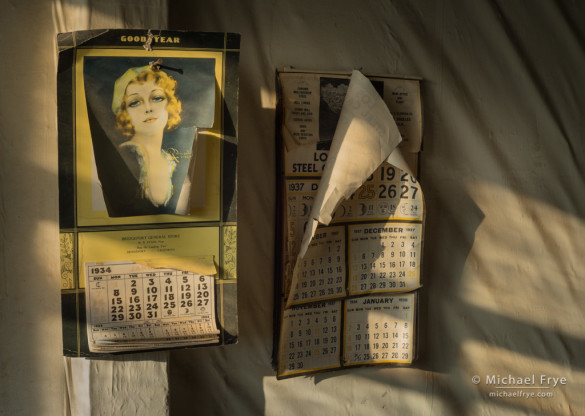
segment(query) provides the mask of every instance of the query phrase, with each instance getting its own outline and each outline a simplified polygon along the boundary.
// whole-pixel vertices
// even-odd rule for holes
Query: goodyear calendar
[[[237,118],[239,35],[227,33],[198,33],[178,31],[124,29],[83,31],[59,34],[58,101],[59,135],[59,179],[63,353],[68,356],[91,356],[99,354],[235,343],[237,339],[237,210],[236,206]]]
[[[422,264],[425,210],[423,193],[418,178],[418,160],[422,137],[422,119],[420,99],[420,80],[412,78],[366,77],[360,74],[325,74],[289,70],[278,72],[279,105],[277,142],[279,163],[279,196],[277,234],[278,253],[276,303],[278,307],[275,335],[275,364],[279,378],[364,365],[409,365],[416,357],[418,293],[422,285]]]

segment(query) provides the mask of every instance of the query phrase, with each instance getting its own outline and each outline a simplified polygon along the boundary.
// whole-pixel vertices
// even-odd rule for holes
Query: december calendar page
[[[341,138],[355,143],[333,144],[341,115],[350,80],[349,75],[296,72],[280,72],[278,78],[280,93],[280,131],[277,135],[279,166],[278,244],[280,255],[276,271],[277,286],[276,301],[279,308],[275,333],[275,362],[279,378],[335,369],[369,365],[408,365],[415,359],[418,291],[422,285],[422,258],[425,214],[423,192],[416,177],[422,134],[419,81],[414,79],[379,77],[370,78],[372,94],[379,95],[388,108],[400,138],[399,158],[386,157],[356,185],[353,192],[337,202],[328,224],[319,223],[312,234],[307,230],[316,219],[315,206],[321,198],[318,194],[321,187],[340,189],[344,184],[331,184],[333,175],[327,176],[328,165],[344,159],[333,151],[333,147],[353,146],[359,148],[362,138]],[[374,119],[373,110],[360,113],[365,120]],[[349,124],[361,122],[359,114]],[[348,164],[360,158],[350,158]]]
[[[237,193],[236,186],[239,35],[227,33],[200,33],[177,31],[128,30],[95,30],[59,34],[58,88],[61,281],[64,356],[79,356],[206,345],[230,344],[237,341]]]

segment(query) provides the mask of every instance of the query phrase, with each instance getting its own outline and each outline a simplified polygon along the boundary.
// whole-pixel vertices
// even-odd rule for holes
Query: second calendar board
[[[281,128],[277,137],[280,164],[277,251],[277,327],[275,333],[275,362],[279,378],[362,365],[409,365],[416,357],[416,342],[418,291],[422,281],[421,266],[424,230],[424,199],[420,184],[411,172],[417,172],[421,135],[420,80],[377,77],[370,80],[391,110],[403,139],[402,152],[411,170],[407,171],[385,162],[370,176],[356,192],[338,206],[329,225],[318,227],[306,253],[301,260],[297,258],[329,153],[329,148],[349,80],[348,75],[340,75],[294,72],[279,74]]]

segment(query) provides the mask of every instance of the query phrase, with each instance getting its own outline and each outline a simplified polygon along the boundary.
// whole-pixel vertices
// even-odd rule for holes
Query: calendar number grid
[[[422,194],[419,183],[409,174],[387,163],[383,163],[366,181],[363,185],[358,188],[348,199],[342,201],[333,218],[331,223],[346,223],[368,221],[406,220],[421,220],[423,211]]]
[[[219,334],[215,320],[215,298],[213,277],[200,275],[189,271],[166,269],[154,269],[146,271],[130,270],[139,266],[133,264],[125,263],[103,267],[87,266],[87,300],[88,334],[90,346],[119,342],[159,341],[184,340],[212,334]]]
[[[324,370],[331,368],[339,368],[340,362],[342,317],[340,300],[305,306],[293,307],[284,311],[283,325],[281,329],[278,376],[284,376]]]
[[[405,292],[418,288],[420,284],[420,224],[406,223],[379,223],[375,224],[353,226],[349,226],[349,268],[348,291],[350,295],[360,295],[385,292]]]
[[[277,377],[284,378],[290,376],[346,367],[382,364],[411,364],[414,358],[415,290],[420,287],[420,263],[422,246],[423,212],[422,192],[418,183],[413,177],[385,163],[349,199],[344,201],[336,211],[330,225],[318,228],[305,256],[294,269],[299,247],[307,224],[318,185],[318,179],[289,178],[285,180],[286,221],[284,227],[284,283],[287,306],[283,309],[279,339]],[[334,338],[330,338],[332,327],[322,326],[324,317],[316,311],[334,302],[340,310]],[[373,302],[359,307],[358,302]]]
[[[414,326],[414,294],[392,296],[349,299],[344,310],[345,319],[343,349],[343,365],[347,366],[383,363],[412,363],[414,350],[413,342]]]

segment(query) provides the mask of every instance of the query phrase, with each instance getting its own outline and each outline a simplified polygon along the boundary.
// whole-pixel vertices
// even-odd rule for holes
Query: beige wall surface
[[[2,97],[0,104],[0,184],[1,194],[0,217],[0,381],[0,415],[49,414],[62,414],[64,381],[60,342],[60,297],[57,288],[59,284],[59,260],[57,224],[57,187],[56,118],[56,63],[53,24],[51,17],[51,2],[3,2],[0,18],[0,40],[3,59],[12,63],[1,66],[0,73]]]
[[[585,3],[576,1],[481,0],[345,1],[220,0],[208,3],[176,0],[163,10],[168,28],[241,33],[239,145],[239,345],[170,352],[169,365],[170,415],[207,414],[267,415],[506,414],[568,415],[585,413],[585,276],[585,191],[585,146],[582,110],[585,106]],[[420,361],[412,368],[361,368],[277,381],[271,365],[275,180],[275,68],[287,65],[320,70],[362,69],[365,73],[390,73],[423,76],[424,138],[421,181],[427,203],[420,337]],[[115,8],[124,2],[25,1],[4,3],[0,18],[1,72],[0,129],[0,415],[63,414],[64,375],[61,357],[57,228],[56,73],[55,35],[58,28],[81,29],[108,22],[118,27],[149,26],[161,11],[152,2],[143,6]],[[504,397],[490,377],[516,381],[515,391],[546,393],[546,397]],[[518,380],[534,376],[535,384],[518,386]],[[566,380],[556,386],[547,383],[547,377]]]

